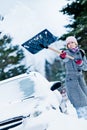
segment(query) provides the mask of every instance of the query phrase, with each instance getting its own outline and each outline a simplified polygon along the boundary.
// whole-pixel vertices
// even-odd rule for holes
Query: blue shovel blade
[[[35,54],[42,50],[44,48],[41,47],[41,43],[44,47],[49,45],[57,40],[57,37],[52,34],[51,32],[46,29],[42,31],[30,39],[21,45],[23,46],[23,47],[33,54]]]

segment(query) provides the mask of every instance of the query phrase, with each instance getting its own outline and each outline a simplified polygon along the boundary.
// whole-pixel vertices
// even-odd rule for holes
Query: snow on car
[[[56,130],[58,129],[65,130],[66,127],[68,129],[68,125],[70,125],[69,122],[73,122],[74,128],[78,129],[78,123],[80,127],[79,130],[83,130],[83,126],[85,126],[85,128],[87,128],[87,124],[85,120],[81,119],[81,120],[78,119],[74,112],[74,111],[73,107],[70,108],[70,106],[73,106],[69,103],[68,107],[69,107],[71,111],[71,113],[74,113],[74,117],[69,114],[70,113],[66,114],[62,113],[59,108],[61,104],[62,100],[62,97],[60,93],[56,88],[54,83],[51,83],[39,73],[37,72],[30,72],[29,74],[27,73],[8,79],[5,80],[0,82],[0,130],[6,130],[10,129],[15,130],[51,130],[55,129]],[[59,81],[55,83],[59,83],[57,84],[60,85]],[[54,89],[54,90],[52,89],[53,87]],[[63,106],[62,110],[64,108]]]
[[[30,123],[31,124],[25,123],[27,128],[27,124],[28,124],[28,128],[32,130],[34,128],[40,130],[38,129],[42,129],[42,130],[46,128],[48,123],[47,123],[50,119],[44,116],[47,113],[52,110],[54,113],[55,109],[58,109],[59,111],[59,102],[58,100],[50,89],[50,84],[42,75],[37,72],[32,72],[28,74],[23,74],[0,82],[0,130],[7,129],[19,129],[19,126],[21,130],[28,129],[23,126],[26,126],[22,124],[28,119]],[[44,117],[45,124],[41,119],[41,117]],[[58,93],[60,97],[62,96]],[[54,116],[50,117],[53,118],[53,117]],[[33,124],[33,127],[32,125]]]

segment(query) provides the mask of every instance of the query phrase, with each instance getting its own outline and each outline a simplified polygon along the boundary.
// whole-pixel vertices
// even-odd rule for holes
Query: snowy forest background
[[[43,25],[42,26],[38,26],[41,25],[41,23],[39,21],[36,25],[31,21],[33,20],[35,22],[38,18],[36,14],[30,10],[31,9],[21,3],[18,3],[16,7],[9,13],[11,14],[6,16],[6,17],[1,14],[0,17],[0,80],[3,80],[20,74],[24,73],[28,70],[29,71],[36,70],[34,71],[39,71],[43,75],[50,81],[60,80],[63,82],[64,82],[65,72],[64,66],[62,62],[59,58],[58,55],[51,51],[45,49],[40,52],[37,54],[33,55],[25,50],[25,49],[21,47],[21,44],[29,39],[41,31],[46,28],[50,31],[55,35],[58,36],[58,41],[52,44],[53,47],[57,49],[62,49],[64,46],[65,41],[66,37],[70,35],[74,35],[77,39],[81,48],[85,50],[87,56],[87,49],[86,45],[87,41],[87,0],[66,0],[66,4],[60,9],[60,11],[63,15],[67,16],[68,20],[68,22],[65,26],[66,33],[65,31],[64,34],[62,34],[60,32],[61,32],[60,28],[59,30],[60,35],[54,30],[58,30],[58,28],[55,29],[54,26],[48,26],[51,22],[53,23],[55,19],[53,19],[46,24],[42,24]],[[26,26],[18,26],[16,21],[16,25],[12,25],[12,20],[14,21],[16,17],[13,17],[16,16],[20,19],[22,15],[23,17],[24,15],[23,19],[19,20]],[[24,28],[26,28],[26,34],[25,32],[26,37],[23,36],[25,35],[21,35]],[[29,14],[31,18],[28,22],[28,25],[26,25],[26,21],[28,20],[28,16]],[[87,72],[84,73],[85,77],[85,78],[87,82]],[[15,36],[14,33],[15,32],[17,28],[21,31],[16,32],[16,34]],[[22,11],[22,13],[17,12],[19,8],[20,7],[21,7],[20,12]],[[17,40],[16,35],[17,35],[21,37],[18,39]],[[56,7],[56,11],[58,11],[57,9],[57,5]],[[52,14],[51,13],[49,17],[51,17]],[[35,27],[35,29],[37,30],[33,31]],[[32,29],[31,31],[31,27],[32,25]],[[35,15],[36,17],[36,18],[34,17]],[[11,30],[12,28],[13,30],[13,31]],[[30,27],[30,31],[29,29]]]

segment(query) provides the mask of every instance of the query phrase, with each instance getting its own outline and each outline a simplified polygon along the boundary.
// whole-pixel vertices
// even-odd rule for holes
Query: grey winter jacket
[[[82,59],[83,61],[82,65],[77,65],[75,62],[75,60],[73,60],[66,58],[63,60],[65,62],[66,76],[66,86],[67,94],[69,98],[69,99],[75,108],[84,107],[82,106],[87,106],[87,88],[84,78],[82,71],[87,71],[87,62],[85,54],[83,57],[81,54],[80,50],[76,51],[78,52],[73,52],[70,50],[65,51],[71,56],[72,56],[76,59]]]

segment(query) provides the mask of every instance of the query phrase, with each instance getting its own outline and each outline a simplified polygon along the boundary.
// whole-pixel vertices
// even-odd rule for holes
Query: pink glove
[[[64,51],[62,51],[60,55],[61,60],[62,59],[65,59],[66,57],[66,52]]]
[[[80,59],[76,60],[75,59],[75,63],[78,65],[82,65],[83,61]]]

